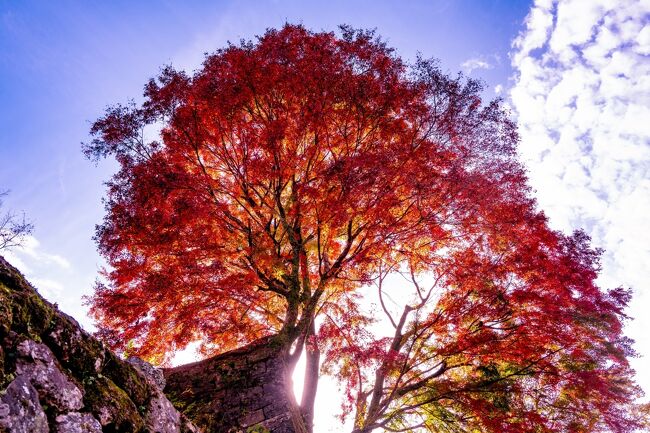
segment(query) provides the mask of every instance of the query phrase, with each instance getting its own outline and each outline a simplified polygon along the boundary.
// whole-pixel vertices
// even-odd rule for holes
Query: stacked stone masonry
[[[165,370],[166,386],[164,390],[170,400],[197,425],[210,432],[247,433],[295,433],[291,419],[292,397],[288,394],[290,387],[284,377],[284,361],[279,347],[273,343],[273,339],[262,339],[246,347],[199,362]]]

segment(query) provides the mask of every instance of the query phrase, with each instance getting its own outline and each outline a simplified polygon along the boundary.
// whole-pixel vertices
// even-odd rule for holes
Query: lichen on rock
[[[70,412],[64,415],[60,415],[56,417],[56,433],[102,433],[102,428],[99,422],[91,415],[87,413]]]
[[[47,417],[39,401],[38,393],[26,377],[19,376],[9,384],[0,400],[0,431],[12,433],[49,433]]]
[[[16,374],[27,379],[38,392],[39,400],[58,413],[80,410],[83,406],[83,394],[79,387],[62,372],[51,351],[46,345],[29,340],[24,340],[17,347]]]

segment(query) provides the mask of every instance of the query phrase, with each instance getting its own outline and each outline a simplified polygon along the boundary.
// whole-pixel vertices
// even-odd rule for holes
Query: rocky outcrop
[[[110,432],[187,433],[200,431],[183,415],[177,411],[163,393],[164,379],[161,371],[138,359],[123,361],[80,327],[76,321],[42,298],[17,270],[0,257],[0,432],[15,433],[106,433]]]
[[[202,361],[166,370],[158,369],[138,358],[121,359],[95,338],[84,331],[76,321],[42,298],[17,270],[0,257],[0,433],[188,433],[192,432],[241,433],[295,433],[292,418],[297,409],[284,374],[285,366],[281,348],[272,338],[263,339],[243,348]]]
[[[191,364],[164,370],[166,382],[164,391],[175,406],[186,415],[197,425],[210,432],[279,433],[292,433],[296,432],[290,416],[296,405],[289,393],[289,387],[284,377],[284,360],[279,346],[270,338],[258,341],[248,346]]]

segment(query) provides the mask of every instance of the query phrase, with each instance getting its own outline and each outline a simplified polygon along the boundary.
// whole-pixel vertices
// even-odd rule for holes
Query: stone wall
[[[141,360],[123,361],[82,329],[76,321],[58,310],[56,306],[44,300],[19,272],[0,257],[0,432],[5,433],[119,433],[187,433],[200,431],[171,405],[160,389],[164,385],[161,373]]]
[[[288,392],[290,388],[284,377],[284,361],[279,347],[270,339],[262,339],[251,345],[202,361],[170,369],[165,369],[166,385],[164,391],[175,406],[186,415],[198,426],[210,432],[279,433],[295,433],[291,418],[291,410],[296,406]]]

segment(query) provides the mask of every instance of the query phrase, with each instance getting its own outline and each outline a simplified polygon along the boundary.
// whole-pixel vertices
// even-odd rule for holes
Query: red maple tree
[[[223,351],[272,334],[285,349],[288,376],[304,350],[307,362],[301,409],[306,429],[310,431],[320,369],[337,376],[346,386],[348,408],[355,413],[354,432],[389,431],[476,432],[631,432],[641,424],[632,403],[639,394],[626,358],[634,354],[620,324],[630,295],[624,290],[603,291],[595,284],[599,257],[581,231],[569,237],[551,230],[530,195],[524,170],[516,158],[517,130],[498,100],[483,105],[479,81],[444,75],[434,61],[419,59],[409,66],[372,33],[343,27],[341,34],[311,32],[300,26],[287,25],[252,41],[230,46],[206,57],[202,68],[191,76],[168,67],[145,87],[144,103],[113,106],[92,127],[93,141],[83,147],[89,158],[114,156],[122,167],[108,184],[107,215],[97,231],[98,247],[111,266],[92,299],[92,311],[111,345],[162,362],[192,341],[200,341],[205,354]],[[371,332],[378,313],[365,308],[373,295],[391,331]],[[157,140],[146,139],[158,128]]]

